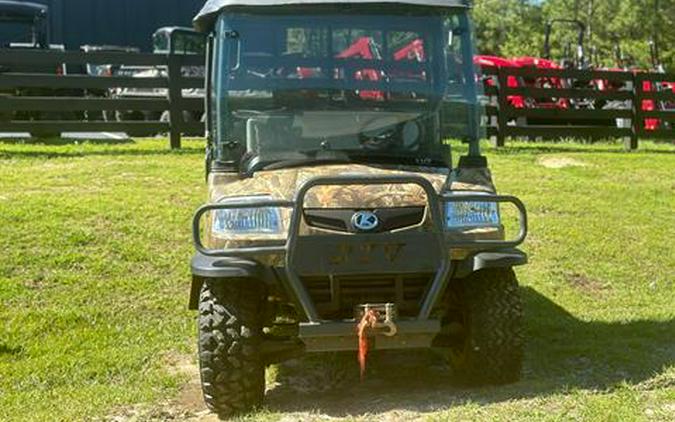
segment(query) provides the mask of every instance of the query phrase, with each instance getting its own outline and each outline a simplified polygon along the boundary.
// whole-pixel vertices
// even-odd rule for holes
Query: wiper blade
[[[300,167],[304,166],[313,165],[338,164],[349,163],[353,161],[347,157],[318,158],[309,158],[305,158],[292,160],[283,160],[265,164],[255,170],[274,170],[286,168]]]
[[[389,164],[405,166],[436,167],[448,167],[447,163],[441,160],[434,158],[419,156],[401,155],[381,153],[370,151],[353,150],[348,152],[352,161],[365,162],[375,164]]]

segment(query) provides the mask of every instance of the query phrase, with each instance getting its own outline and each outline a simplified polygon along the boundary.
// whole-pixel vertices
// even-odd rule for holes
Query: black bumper
[[[226,257],[210,257],[197,252],[193,257],[191,262],[192,282],[189,305],[189,309],[198,309],[199,296],[203,281],[206,279],[220,279],[233,280],[242,279],[262,281],[273,284],[276,280],[272,270],[251,259]]]
[[[197,252],[192,259],[191,264],[191,269],[193,277],[206,278],[225,278],[229,279],[234,278],[252,278],[261,279],[265,268],[255,261],[247,259],[239,258],[210,257]]]
[[[480,252],[458,263],[456,272],[453,274],[454,278],[464,278],[470,275],[474,272],[486,269],[495,268],[509,268],[524,265],[528,263],[528,255],[519,249],[505,249],[503,250],[488,252]]]

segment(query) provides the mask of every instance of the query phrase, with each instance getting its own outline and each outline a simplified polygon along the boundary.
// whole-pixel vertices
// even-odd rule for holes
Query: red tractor
[[[372,37],[366,36],[362,36],[355,41],[347,48],[337,55],[336,58],[343,59],[384,60],[378,45]],[[388,74],[380,70],[366,68],[357,70],[353,74],[354,79],[360,81],[371,81],[376,82],[388,78],[393,78],[398,79],[403,78],[421,80],[426,80],[426,76],[424,72],[417,74],[406,71],[394,69]],[[406,61],[423,62],[426,60],[425,55],[424,42],[420,39],[414,39],[403,47],[393,53],[394,61]],[[362,90],[358,92],[360,99],[374,101],[382,101],[386,100],[384,92],[372,90]],[[297,74],[300,79],[306,79],[320,76],[322,70],[313,68],[299,67],[297,70]]]
[[[512,59],[512,61],[517,67],[524,68],[549,69],[563,69],[563,67],[551,60],[526,56]],[[527,87],[540,88],[547,88],[562,89],[566,87],[563,79],[555,77],[527,77],[522,79],[522,84]],[[531,101],[531,106],[539,108],[560,109],[569,109],[569,101],[565,98],[558,98],[544,97],[542,98],[533,98],[525,101]]]
[[[648,92],[652,91],[665,92],[672,91],[675,95],[675,81],[666,81],[654,83],[650,81],[644,81],[643,89]],[[643,111],[662,110],[675,111],[675,101],[665,101],[643,100]],[[650,41],[650,48],[652,67],[653,71],[659,73],[665,73],[665,69],[660,59],[659,47],[655,38]],[[658,119],[646,119],[645,124],[647,130],[654,130],[663,129],[667,127],[672,127],[672,122],[668,121],[662,121]]]
[[[617,67],[602,69],[608,71],[630,71],[636,74],[646,72],[665,73],[665,69],[660,62],[659,55],[658,46],[654,40],[649,43],[650,47],[652,68],[647,70],[629,66],[621,53],[620,49],[617,46]],[[653,99],[647,99],[641,101],[640,107],[642,111],[671,110],[675,110],[675,103],[663,101],[657,101]],[[642,81],[642,90],[645,92],[654,92],[673,91],[675,94],[675,82],[662,82]],[[669,126],[669,122],[656,118],[645,118],[643,128],[647,131],[653,131],[665,128]],[[605,80],[596,81],[597,89],[604,91],[607,90],[614,90],[629,89],[625,83],[609,82]],[[621,108],[626,109],[630,108],[630,101],[616,102],[609,104],[609,108]],[[619,125],[625,125],[625,122],[618,122]]]
[[[511,60],[500,57],[484,55],[474,56],[474,64],[478,66],[481,69],[515,68],[520,67]],[[521,96],[509,96],[508,99],[509,104],[513,107],[519,109],[525,108],[525,99]],[[483,83],[487,86],[497,86],[497,77],[484,75],[482,79]],[[507,86],[510,88],[516,88],[522,85],[515,76],[508,76],[507,81]]]
[[[622,72],[628,70],[621,59],[617,60],[619,64],[614,68],[602,68],[593,66],[587,59],[584,45],[586,26],[578,20],[556,19],[547,23],[545,30],[544,53],[542,58],[528,56],[512,58],[506,58],[491,56],[475,56],[474,63],[482,69],[507,68],[559,69],[599,70]],[[518,87],[547,88],[561,89],[570,88],[579,88],[603,91],[626,90],[631,88],[625,81],[612,81],[605,79],[594,79],[546,77],[524,77],[508,76],[507,86],[511,88]],[[587,98],[564,98],[544,97],[534,98],[519,96],[509,96],[508,103],[515,108],[582,109],[630,109],[630,101],[610,101]],[[552,53],[551,36],[556,25],[571,25],[576,28],[576,46],[571,42],[562,47],[563,59],[558,62],[551,60]],[[675,109],[675,103],[649,99],[641,101],[641,111],[667,110]],[[675,90],[675,82],[658,82],[644,81],[642,88],[645,92]],[[649,118],[644,121],[644,129],[650,131],[662,128],[669,123],[654,118]],[[651,42],[653,71],[664,72],[663,66],[659,64],[657,43]],[[614,122],[605,120],[595,121],[561,121],[557,119],[555,124],[576,123],[587,125],[613,125]],[[488,86],[494,86],[498,82],[494,76],[483,77],[483,82]],[[527,123],[548,124],[552,122],[528,119]],[[615,123],[620,126],[628,124],[624,119]],[[632,69],[634,73],[644,71]]]
[[[377,45],[371,37],[364,36],[358,39],[349,47],[335,57],[343,59],[352,58],[359,58],[367,60],[382,60],[382,58]],[[373,69],[364,69],[355,71],[354,80],[378,81],[385,77],[383,72]],[[383,101],[385,98],[384,93],[380,91],[368,91],[364,90],[359,92],[359,96],[365,100]]]
[[[585,62],[583,43],[583,35],[585,27],[581,22],[565,20],[553,20],[546,25],[546,29],[544,49],[544,58],[526,56],[509,59],[500,57],[483,55],[475,57],[474,63],[482,69],[493,68],[523,68],[546,69],[562,69],[573,66],[582,66]],[[579,40],[575,59],[569,59],[571,47],[566,48],[566,57],[560,64],[550,59],[551,48],[550,44],[551,34],[555,25],[561,23],[573,23],[579,27]],[[519,96],[508,96],[509,105],[515,108],[533,108],[566,109],[571,108],[570,100],[565,98],[543,97],[534,98]],[[563,89],[568,87],[568,81],[555,77],[523,77],[509,76],[507,80],[507,87],[512,88],[522,87]],[[489,86],[496,84],[496,79],[492,77],[487,77],[482,81]]]

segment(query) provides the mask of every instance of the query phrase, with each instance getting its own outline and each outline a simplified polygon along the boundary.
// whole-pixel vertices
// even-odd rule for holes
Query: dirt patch
[[[609,288],[607,286],[598,280],[592,278],[580,273],[572,272],[573,273],[567,272],[564,275],[565,280],[573,287],[584,292],[596,295],[601,294]]]
[[[290,360],[274,366],[268,369],[266,390],[269,393],[275,390],[284,390],[296,394],[313,394],[324,393],[344,389],[359,382],[359,371],[355,353],[326,353],[319,355],[308,355],[302,358]]]
[[[48,275],[40,274],[36,276],[36,277],[24,280],[22,284],[24,287],[30,290],[43,290],[56,287],[56,284]]]
[[[554,156],[546,156],[539,158],[537,163],[547,168],[554,169],[558,169],[570,167],[585,167],[588,165],[582,161],[572,158],[568,157]]]
[[[166,367],[169,372],[174,375],[182,375],[193,376],[198,366],[193,361],[190,356],[183,355],[176,353],[168,353],[163,356],[161,360]]]
[[[168,372],[174,375],[188,378],[178,395],[173,399],[165,401],[149,407],[140,406],[117,409],[112,415],[105,418],[105,422],[170,421],[213,422],[218,421],[217,417],[209,412],[203,401],[199,376],[198,365],[193,361],[192,357],[175,353],[168,353],[161,358]]]
[[[285,415],[278,420],[298,422],[326,420],[345,418],[357,420],[408,421],[425,420],[426,413],[440,410],[455,400],[462,400],[461,393],[452,386],[450,370],[441,358],[428,352],[377,352],[372,355],[366,379],[361,382],[355,353],[342,353],[311,355],[268,368],[265,409],[274,413],[279,412]],[[162,421],[217,422],[218,418],[207,409],[203,401],[197,366],[189,356],[168,355],[163,358],[170,372],[188,375],[189,379],[175,398],[149,407],[135,407],[119,409],[104,420],[111,422]],[[242,420],[257,421],[256,415]]]
[[[377,351],[370,357],[367,378],[361,383],[355,353],[311,355],[268,368],[267,392],[262,411],[236,420],[250,422],[266,421],[297,422],[332,421],[345,419],[353,421],[422,421],[433,419],[435,413],[469,403],[477,404],[509,401],[518,398],[523,404],[531,399],[526,396],[538,392],[542,385],[522,383],[506,386],[475,389],[466,389],[456,385],[446,361],[430,351]],[[165,359],[170,370],[183,374],[189,370],[189,379],[177,397],[151,407],[125,409],[105,421],[124,422],[156,422],[163,421],[218,422],[218,418],[207,410],[203,402],[199,380],[198,367],[191,356],[168,355]],[[571,360],[565,364],[576,371],[578,378],[592,378],[598,369],[591,358],[579,357]],[[640,385],[641,389],[668,388],[672,385],[672,376],[666,375]],[[542,406],[538,397],[532,405]],[[660,415],[668,410],[659,409],[656,415]]]
[[[177,397],[162,408],[172,414],[177,414],[186,417],[193,417],[203,413],[208,413],[203,401],[198,366],[191,356],[180,355],[176,354],[169,354],[163,357],[169,372],[175,375],[187,377],[188,381],[184,385]]]

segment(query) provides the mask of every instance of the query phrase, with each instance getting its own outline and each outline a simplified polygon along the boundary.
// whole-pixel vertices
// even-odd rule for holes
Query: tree
[[[523,55],[541,56],[545,23],[552,19],[577,19],[586,25],[586,50],[592,65],[614,67],[618,65],[617,52],[623,53],[626,64],[645,69],[652,69],[649,44],[654,39],[660,47],[660,59],[666,69],[675,72],[675,20],[675,0],[475,0],[474,17],[477,32],[478,50],[481,54],[493,54],[507,57]],[[552,36],[553,58],[561,59],[567,46],[576,44],[575,28],[563,26],[556,27]]]
[[[478,51],[483,54],[510,56],[539,54],[543,40],[543,33],[541,21],[541,6],[529,0],[475,0],[473,13],[477,34]]]

